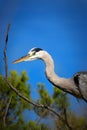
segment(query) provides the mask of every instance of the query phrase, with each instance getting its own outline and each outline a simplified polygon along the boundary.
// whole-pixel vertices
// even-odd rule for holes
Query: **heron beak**
[[[30,56],[29,54],[27,55],[22,57],[18,59],[13,62],[14,64],[18,63],[29,60]]]

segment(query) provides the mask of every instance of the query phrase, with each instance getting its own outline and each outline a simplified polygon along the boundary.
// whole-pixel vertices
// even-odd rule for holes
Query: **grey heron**
[[[43,60],[46,66],[46,68],[45,73],[48,80],[56,87],[60,88],[60,89],[73,95],[76,97],[81,98],[85,100],[87,103],[87,74],[86,70],[85,72],[80,72],[76,73],[73,77],[69,78],[66,78],[60,77],[55,73],[54,68],[54,62],[50,54],[46,51],[40,48],[32,48],[28,53],[27,55],[20,58],[14,61],[13,63],[18,63],[24,61],[29,61],[37,59],[39,59]]]

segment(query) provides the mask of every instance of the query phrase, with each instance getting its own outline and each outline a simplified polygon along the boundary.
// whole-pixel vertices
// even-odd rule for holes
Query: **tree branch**
[[[46,109],[53,113],[57,116],[58,116],[61,121],[67,126],[69,130],[71,130],[69,126],[66,122],[66,120],[62,118],[58,112],[57,112],[52,108],[51,108],[48,106],[42,104],[38,104],[30,100],[18,91],[8,80],[8,68],[7,57],[6,53],[7,49],[8,38],[8,34],[10,27],[10,23],[8,26],[5,42],[4,55],[5,68],[6,76],[6,81],[11,90],[15,92],[18,96],[27,102],[33,105],[33,106]],[[9,103],[8,106],[9,108]],[[9,102],[10,102],[10,101],[9,100]]]
[[[72,130],[72,128],[68,122],[67,116],[67,112],[65,107],[64,110],[64,114],[66,123],[68,126],[70,130]]]
[[[39,124],[39,122],[40,122],[42,118],[45,118],[43,117],[47,115],[47,110],[45,109],[43,113],[42,111],[42,113],[37,121],[37,124]]]
[[[4,128],[6,125],[6,118],[9,108],[12,98],[12,96],[11,96],[7,104],[5,112],[3,119],[4,124]]]
[[[6,34],[5,42],[4,53],[4,57],[5,67],[6,79],[8,76],[8,68],[7,57],[6,53],[8,40],[8,35],[10,28],[10,24],[8,24],[8,26]]]

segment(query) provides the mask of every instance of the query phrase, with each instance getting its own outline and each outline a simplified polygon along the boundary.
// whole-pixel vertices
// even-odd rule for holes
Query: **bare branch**
[[[4,124],[4,128],[6,125],[6,118],[9,108],[12,98],[12,96],[11,96],[7,104],[5,112],[3,119]]]
[[[8,69],[7,58],[6,53],[8,40],[8,35],[10,28],[10,24],[8,24],[7,32],[6,35],[5,42],[4,53],[4,57],[5,67],[6,79],[8,76]]]
[[[69,123],[67,117],[67,112],[65,107],[64,110],[64,114],[66,123],[68,126],[70,130],[72,130],[72,128]]]

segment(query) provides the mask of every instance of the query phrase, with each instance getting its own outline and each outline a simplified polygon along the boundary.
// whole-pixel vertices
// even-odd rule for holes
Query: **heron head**
[[[28,53],[28,54],[14,61],[13,63],[16,63],[14,64],[24,61],[32,61],[30,60],[40,59],[42,55],[42,51],[44,51],[40,48],[32,48]]]

